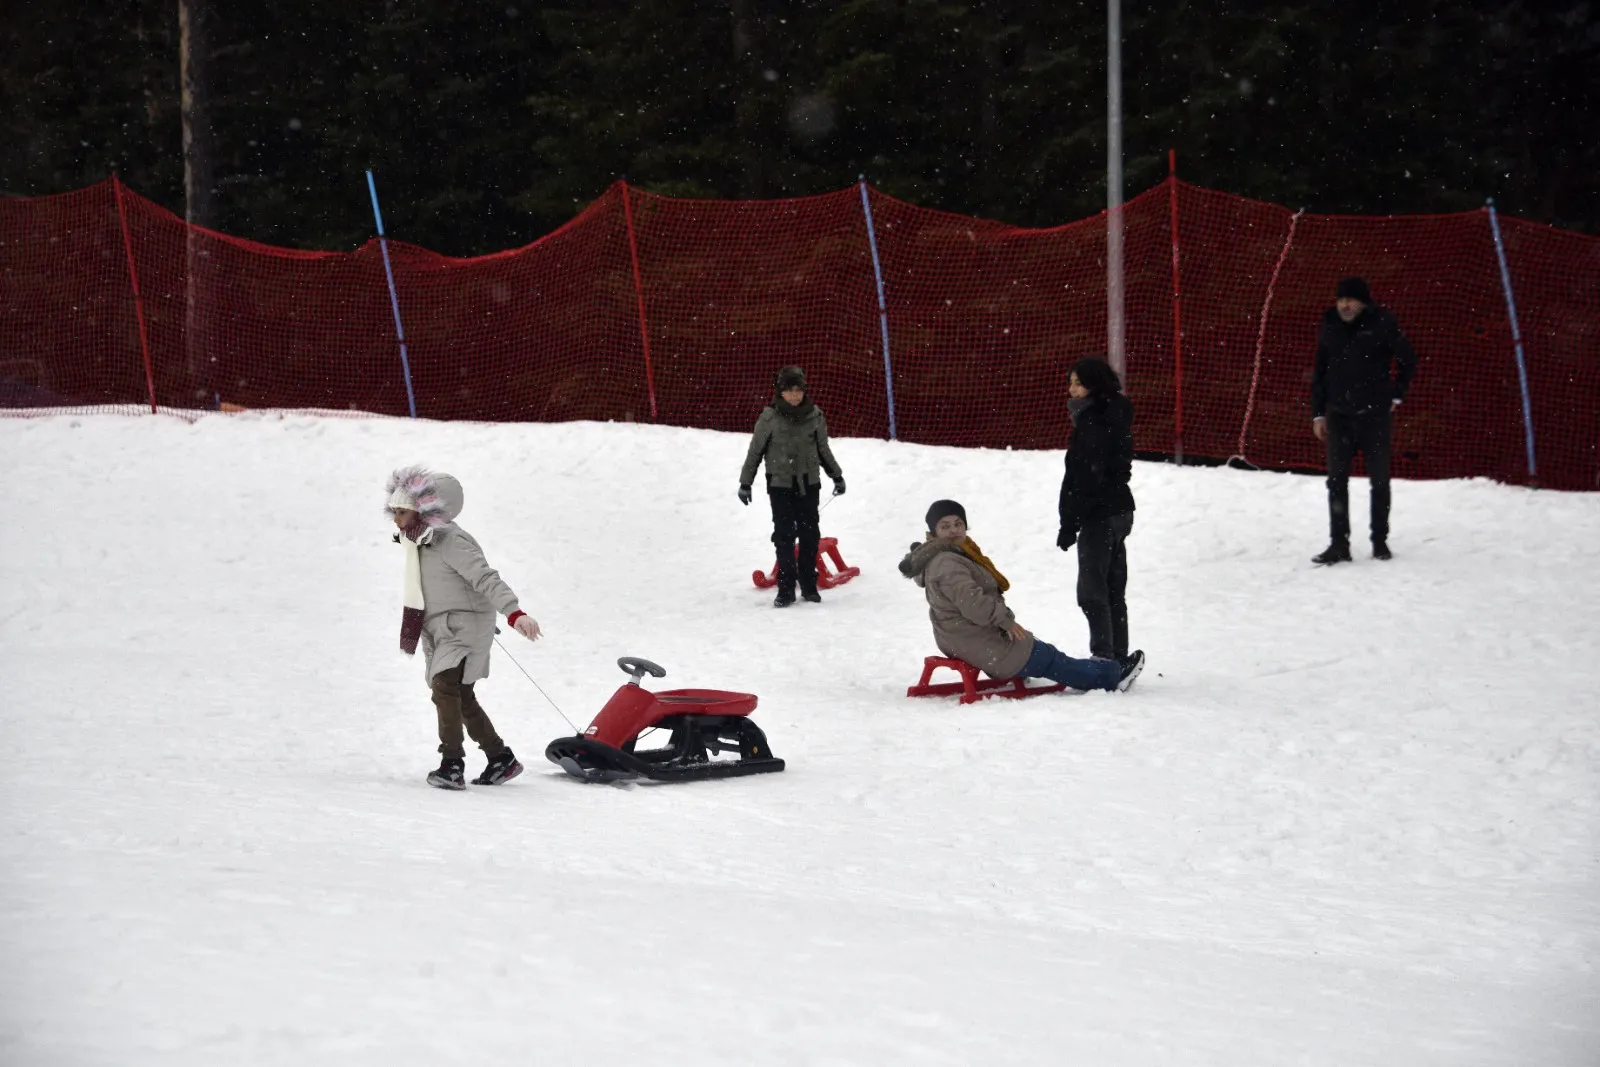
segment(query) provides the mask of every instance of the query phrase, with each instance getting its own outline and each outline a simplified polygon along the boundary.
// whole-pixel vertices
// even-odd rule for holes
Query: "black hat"
[[[1359,277],[1349,277],[1339,281],[1336,292],[1336,297],[1354,299],[1369,305],[1373,302],[1370,290],[1365,280]]]
[[[790,365],[781,369],[776,376],[776,390],[780,393],[791,388],[806,388],[806,377],[802,367]]]
[[[961,518],[964,524],[968,521],[965,510],[961,504],[953,500],[941,499],[933,503],[928,510],[925,517],[927,529],[931,532],[935,530],[937,524],[943,517],[954,516]]]

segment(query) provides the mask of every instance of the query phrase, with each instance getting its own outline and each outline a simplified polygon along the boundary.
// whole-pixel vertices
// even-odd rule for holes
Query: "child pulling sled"
[[[399,530],[395,540],[406,548],[406,592],[400,641],[403,652],[414,655],[420,641],[424,654],[427,678],[437,714],[441,764],[426,780],[437,788],[465,789],[463,731],[483,750],[489,762],[472,784],[496,785],[515,777],[524,769],[498,733],[473,692],[474,683],[487,676],[497,611],[523,636],[534,641],[541,635],[537,623],[518,607],[518,598],[488,563],[476,539],[454,523],[464,504],[463,488],[454,477],[415,466],[394,471],[386,486],[386,510]]]

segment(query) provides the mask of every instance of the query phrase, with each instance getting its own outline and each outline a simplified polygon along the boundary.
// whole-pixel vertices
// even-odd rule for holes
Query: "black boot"
[[[1330,543],[1329,547],[1316,556],[1312,557],[1312,562],[1319,565],[1329,565],[1341,562],[1350,562],[1352,558],[1348,541],[1343,539],[1336,539]]]
[[[1372,547],[1372,555],[1374,559],[1386,561],[1392,559],[1392,554],[1387,545],[1386,540],[1379,539],[1374,541]]]
[[[801,599],[810,603],[821,603],[822,599],[817,589],[813,588],[802,590]]]
[[[773,605],[776,608],[785,608],[792,605],[796,599],[793,587],[780,586],[774,600]]]
[[[523,771],[523,766],[515,757],[511,749],[507,748],[501,754],[489,759],[484,771],[471,783],[477,785],[496,785],[515,777]]]
[[[467,787],[464,777],[464,760],[456,758],[445,758],[438,769],[428,774],[427,779],[428,784],[442,789],[463,790]]]

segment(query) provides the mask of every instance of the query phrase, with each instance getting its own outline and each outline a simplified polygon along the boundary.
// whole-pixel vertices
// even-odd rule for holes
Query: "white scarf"
[[[397,537],[405,552],[405,581],[400,644],[401,650],[408,655],[415,654],[422,631],[425,604],[420,574],[419,546],[431,542],[434,528],[430,526],[422,533],[420,542],[414,542],[403,534]]]

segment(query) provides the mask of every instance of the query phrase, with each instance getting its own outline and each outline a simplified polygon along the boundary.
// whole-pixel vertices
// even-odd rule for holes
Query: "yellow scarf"
[[[1010,588],[1010,582],[997,568],[993,563],[982,551],[975,541],[968,537],[961,542],[959,547],[963,554],[987,570],[996,580],[999,591],[1003,594]],[[933,540],[934,536],[930,532],[927,536],[927,540]]]

